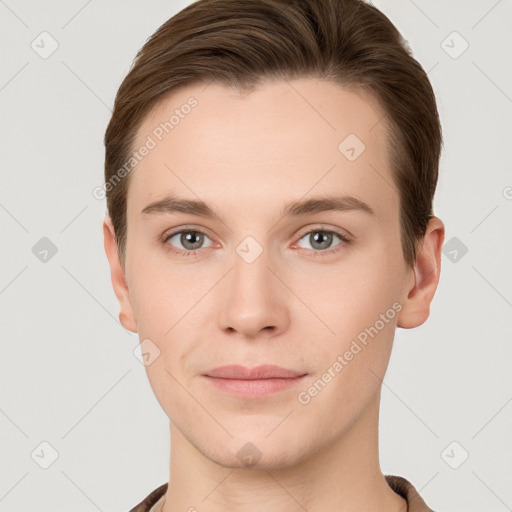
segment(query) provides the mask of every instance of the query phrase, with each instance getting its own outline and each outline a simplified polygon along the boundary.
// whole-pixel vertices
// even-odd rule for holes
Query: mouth
[[[216,368],[203,375],[208,381],[218,389],[236,396],[250,398],[259,397],[285,390],[295,386],[305,378],[307,373],[288,369],[273,365],[264,365],[253,368],[250,368],[239,365],[228,365]]]

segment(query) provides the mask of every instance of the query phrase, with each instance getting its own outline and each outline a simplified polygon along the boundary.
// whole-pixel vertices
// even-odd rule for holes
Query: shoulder
[[[151,492],[151,493],[132,509],[128,512],[150,512],[151,507],[163,496],[164,496],[167,490],[168,484],[169,483],[165,483]]]
[[[395,492],[401,496],[407,501],[408,507],[407,512],[436,512],[429,508],[413,485],[408,480],[403,477],[395,475],[385,475],[385,478],[390,488]]]

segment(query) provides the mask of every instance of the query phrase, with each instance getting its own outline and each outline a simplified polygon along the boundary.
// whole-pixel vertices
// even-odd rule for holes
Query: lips
[[[226,365],[211,370],[204,375],[205,380],[217,389],[234,396],[245,399],[261,399],[268,395],[287,390],[299,385],[306,377],[306,373],[273,365],[262,365],[257,367],[251,368],[239,365]]]
[[[218,367],[209,371],[205,374],[206,376],[225,379],[248,380],[273,379],[291,379],[303,376],[306,373],[268,364],[251,368],[238,365],[227,365]]]

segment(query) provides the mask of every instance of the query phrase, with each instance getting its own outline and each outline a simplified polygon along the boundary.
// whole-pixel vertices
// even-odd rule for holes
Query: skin
[[[436,216],[430,221],[413,269],[405,266],[400,241],[398,193],[394,186],[386,148],[386,128],[381,107],[374,98],[327,81],[304,79],[268,82],[243,97],[227,86],[196,84],[176,90],[156,106],[140,128],[134,147],[139,147],[156,126],[194,95],[199,104],[132,171],[127,203],[127,240],[125,268],[119,261],[112,224],[107,214],[102,229],[122,326],[157,346],[161,354],[145,368],[153,391],[170,421],[171,448],[169,485],[163,512],[185,511],[192,507],[207,512],[230,511],[406,511],[406,501],[388,487],[379,465],[378,430],[380,395],[396,327],[413,328],[426,322],[439,279],[444,225]],[[254,367],[267,362],[309,374],[299,386],[255,399],[234,397],[212,386],[202,374],[225,363]],[[397,301],[401,309],[307,405],[298,402],[298,393],[308,389],[347,351],[358,334],[374,324]],[[374,216],[359,210],[325,212],[286,218],[279,215],[285,203],[324,194],[351,195],[371,205]],[[145,215],[140,210],[169,193],[206,202],[219,214],[221,221],[185,213]],[[172,230],[195,229],[206,234],[196,256],[172,254],[167,247],[189,252],[195,245],[178,235],[164,242],[158,238]],[[357,135],[367,148],[355,161],[349,161],[337,147],[350,132]],[[264,252],[249,264],[235,250],[248,235],[256,239]],[[253,466],[248,469],[236,453],[249,441],[262,453]],[[353,237],[348,245],[335,235],[322,247],[313,237],[318,231],[325,236],[334,228]]]

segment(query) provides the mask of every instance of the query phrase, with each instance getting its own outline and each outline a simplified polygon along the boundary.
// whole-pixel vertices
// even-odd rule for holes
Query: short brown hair
[[[310,77],[327,79],[349,88],[363,90],[375,96],[383,109],[388,130],[389,156],[394,180],[400,199],[400,222],[402,250],[406,264],[411,267],[416,259],[418,243],[425,234],[428,221],[433,215],[433,198],[437,184],[439,160],[442,144],[442,132],[434,93],[426,72],[414,58],[407,43],[390,20],[373,5],[362,0],[200,0],[191,4],[161,25],[138,52],[130,70],[117,92],[113,113],[105,134],[105,174],[107,207],[113,222],[120,259],[124,266],[127,231],[126,213],[129,173],[112,186],[116,173],[129,160],[138,129],[157,102],[178,86],[201,82],[237,87],[241,91],[248,92],[265,79],[288,79]]]

